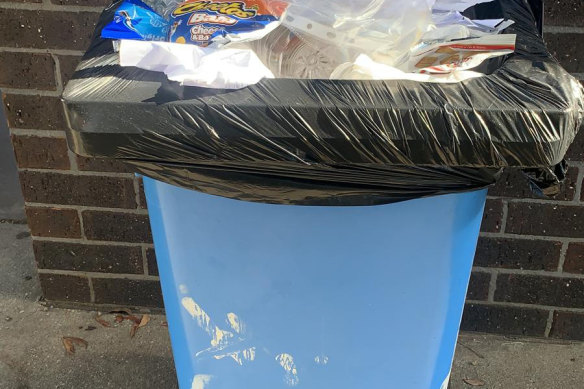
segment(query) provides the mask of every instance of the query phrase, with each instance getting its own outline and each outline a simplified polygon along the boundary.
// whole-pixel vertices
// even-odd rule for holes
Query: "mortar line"
[[[580,274],[564,273],[557,271],[534,270],[516,269],[511,269],[499,268],[493,269],[481,267],[473,267],[473,271],[486,273],[495,272],[499,274],[512,275],[523,275],[545,277],[549,277],[565,279],[584,279],[584,274]]]
[[[103,7],[87,6],[82,6],[72,5],[62,6],[51,3],[44,2],[42,3],[0,3],[0,9],[12,9],[19,10],[40,11],[67,12],[74,13],[87,12],[102,12],[104,8]]]
[[[2,88],[3,93],[5,94],[22,95],[31,96],[54,97],[61,97],[61,92],[55,91],[51,91],[35,89],[31,89],[9,88]]]
[[[53,138],[66,139],[66,135],[64,131],[56,130],[45,130],[29,129],[13,128],[9,128],[10,134],[18,136],[33,136],[38,137]]]
[[[91,206],[73,205],[59,204],[41,203],[29,202],[25,202],[25,206],[29,207],[42,208],[57,208],[64,209],[77,210],[81,212],[86,211],[108,212],[125,213],[135,215],[146,215],[148,214],[147,210],[142,209],[124,208],[103,207]]]
[[[506,225],[507,227],[508,207],[508,200],[504,200],[503,202],[502,200],[502,216],[501,227],[499,233],[505,233]]]
[[[67,243],[72,244],[91,245],[104,246],[123,247],[127,248],[132,247],[143,247],[150,248],[154,246],[152,244],[144,243],[125,242],[119,241],[97,241],[88,239],[83,241],[81,238],[65,238],[43,237],[32,236],[32,241],[37,241],[55,243]]]
[[[121,178],[133,178],[135,174],[129,173],[105,172],[83,171],[76,171],[72,174],[71,170],[52,169],[26,168],[20,168],[19,171],[24,171],[44,173],[51,173],[68,175],[77,176],[96,176],[100,177]]]
[[[567,200],[545,199],[541,199],[519,198],[497,197],[491,197],[492,200],[500,200],[509,203],[525,203],[547,205],[555,205],[572,206],[576,205],[577,206],[579,202],[574,200]]]
[[[554,316],[555,311],[553,309],[549,311],[549,312],[544,333],[544,338],[548,338],[550,334],[552,328]]]
[[[143,266],[143,271],[145,275],[150,275],[150,270],[148,265],[147,256],[147,250],[145,246],[143,244],[141,247]]]
[[[90,294],[90,301],[91,303],[95,303],[95,293],[93,283],[93,281],[91,277],[88,277],[89,290]]]
[[[574,202],[578,204],[581,204],[581,200],[583,197],[584,173],[584,168],[580,167],[579,169],[579,173],[577,178]]]
[[[80,226],[81,235],[81,239],[83,240],[87,240],[87,238],[85,232],[83,219],[82,212],[81,210],[77,210]]]
[[[63,83],[61,75],[60,66],[60,62],[57,55],[50,53],[51,57],[55,63],[54,76],[56,83],[57,90],[61,95],[63,91]]]
[[[563,274],[563,269],[566,258],[567,252],[569,246],[569,242],[562,242],[562,246],[561,249],[560,254],[557,271]]]
[[[552,26],[544,26],[544,33],[559,34],[563,33],[567,33],[584,34],[584,27],[562,26],[556,26],[550,25]]]
[[[133,183],[133,185],[135,193],[135,200],[136,206],[138,209],[145,208],[143,204],[141,204],[140,195],[140,189],[139,184],[138,177],[134,176]]]
[[[573,313],[580,313],[584,314],[584,308],[577,308],[552,306],[536,304],[517,303],[511,302],[488,302],[480,300],[467,300],[465,303],[475,305],[482,305],[498,307],[519,308],[527,309],[548,310],[552,310]]]
[[[106,273],[92,272],[76,271],[68,270],[46,269],[38,269],[39,274],[67,275],[70,276],[84,276],[89,278],[102,279],[121,279],[138,280],[155,281],[159,281],[159,276],[154,276],[141,274],[119,273]]]
[[[498,273],[499,272],[495,271],[491,273],[491,278],[489,283],[489,287],[487,301],[492,302],[494,302],[494,298],[497,286]]]
[[[519,239],[522,240],[537,240],[559,242],[569,241],[571,242],[584,243],[584,238],[569,237],[561,236],[545,236],[525,234],[499,233],[485,232],[481,232],[480,237],[495,238]]]
[[[11,47],[5,47],[0,47],[0,52],[18,52],[34,54],[52,54],[74,56],[80,56],[84,55],[84,52],[80,50],[58,49],[45,49],[33,48]]]

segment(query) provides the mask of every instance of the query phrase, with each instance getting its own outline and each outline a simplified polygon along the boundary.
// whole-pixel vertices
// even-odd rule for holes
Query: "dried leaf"
[[[82,347],[87,348],[88,346],[88,342],[81,338],[73,337],[66,337],[72,342],[77,345],[84,346]]]
[[[125,317],[124,318],[124,319],[132,321],[137,325],[139,325],[141,321],[141,318],[135,317],[137,316],[129,315]]]
[[[485,382],[478,379],[463,379],[464,382],[469,385],[475,387],[480,387],[485,385]]]
[[[98,327],[92,326],[87,326],[85,329],[85,331],[91,331],[96,329]]]
[[[142,317],[140,322],[138,326],[140,328],[145,326],[149,323],[150,319],[150,316],[148,314],[144,314]]]
[[[96,321],[104,327],[111,327],[111,323],[103,319],[102,319],[100,315],[96,315],[95,318]]]
[[[75,345],[78,345],[83,347],[86,348],[88,347],[88,342],[83,339],[75,337],[63,337],[62,340],[64,346],[67,353],[67,354],[71,355],[75,353]]]
[[[123,322],[124,318],[123,316],[118,314],[118,315],[115,316],[115,320],[113,320],[117,323],[119,323]]]
[[[132,339],[135,335],[139,327],[139,324],[133,324],[130,330],[130,336]]]
[[[164,320],[161,324],[161,326],[168,327],[168,323],[165,321]]]
[[[75,348],[73,344],[68,338],[64,337],[62,338],[62,342],[67,354],[69,355],[73,355],[75,352]]]

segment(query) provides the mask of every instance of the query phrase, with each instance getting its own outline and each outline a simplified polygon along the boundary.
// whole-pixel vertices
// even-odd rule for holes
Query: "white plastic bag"
[[[290,4],[282,25],[287,27],[301,38],[307,38],[311,40],[319,40],[328,46],[334,46],[343,51],[347,51],[354,61],[359,54],[365,54],[381,63],[392,65],[397,58],[416,44],[431,24],[432,18],[431,10],[434,0],[322,0],[315,1],[301,0],[289,0]]]

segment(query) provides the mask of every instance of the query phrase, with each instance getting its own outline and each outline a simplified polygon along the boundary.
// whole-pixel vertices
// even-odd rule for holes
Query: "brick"
[[[583,26],[584,10],[584,2],[581,0],[545,0],[545,25],[564,26]]]
[[[462,331],[470,331],[501,334],[511,335],[534,336],[543,336],[545,332],[548,316],[548,311],[544,310],[510,307],[474,304],[467,304],[465,308],[461,328]]]
[[[159,275],[156,256],[154,249],[147,249],[146,251],[146,255],[148,270],[148,274],[151,275],[157,276]]]
[[[488,273],[477,272],[473,272],[471,276],[468,290],[467,295],[467,299],[472,300],[487,300],[489,291],[489,284],[492,276]]]
[[[584,279],[576,279],[553,277],[513,274],[500,274],[497,280],[497,288],[495,292],[495,300],[498,301],[566,307],[575,307],[579,308],[584,306]]]
[[[570,243],[567,251],[565,261],[563,267],[563,271],[567,273],[580,274],[584,274],[584,243]]]
[[[119,279],[105,279],[93,278],[93,286],[95,294],[95,302],[99,304],[110,304],[130,306],[163,307],[163,302],[159,281]]]
[[[475,261],[475,266],[512,269],[541,270],[555,271],[558,267],[562,245],[562,242],[550,241],[534,240],[480,237],[478,243]]]
[[[68,155],[67,141],[63,138],[57,138],[30,136],[20,136],[12,135],[12,142],[17,162],[20,168],[32,168],[51,169],[68,170],[70,166]]]
[[[112,0],[51,0],[52,3],[58,5],[68,5],[91,6],[102,6],[104,7],[110,5],[112,2]]]
[[[52,301],[83,302],[90,302],[90,291],[87,277],[81,276],[76,276],[49,274],[39,274],[40,283],[45,299]]]
[[[481,231],[486,232],[500,232],[503,218],[503,202],[500,200],[487,200],[485,210],[481,227]]]
[[[133,171],[129,166],[122,162],[117,160],[109,159],[92,158],[79,156],[76,156],[79,170],[85,171],[108,172],[115,172],[128,173]]]
[[[136,200],[132,178],[89,176],[83,176],[57,173],[22,171],[20,175],[21,185],[25,201],[29,202],[51,204],[74,205],[120,208],[136,208]]]
[[[582,56],[582,52],[584,52],[584,39],[582,39],[582,34],[574,33],[546,33],[544,36],[548,49],[551,53],[569,73],[580,73],[584,72],[584,56]]]
[[[580,313],[566,312],[554,312],[553,322],[550,333],[550,337],[553,338],[568,340],[584,340],[584,314]]]
[[[148,216],[116,212],[94,211],[84,211],[82,215],[84,222],[85,233],[88,239],[106,241],[114,241],[144,243],[151,243],[152,241]]]
[[[62,81],[64,85],[70,80],[75,71],[75,70],[81,59],[81,56],[58,55],[58,57],[61,76]]]
[[[19,128],[49,130],[65,130],[66,126],[64,116],[62,103],[58,97],[52,97],[6,94],[4,98],[6,116],[10,127],[15,128]]]
[[[53,58],[48,54],[36,54],[16,52],[0,52],[0,69],[4,69],[0,74],[0,87],[31,89],[56,90],[55,71],[55,66]]]
[[[584,207],[550,204],[528,203],[517,202],[509,204],[507,224],[506,232],[514,234],[550,236],[582,238],[584,235]]]
[[[566,159],[573,161],[584,161],[584,129],[581,128],[579,132],[576,136],[574,143],[570,147],[567,153]]]
[[[42,269],[52,269],[91,272],[137,274],[143,274],[143,266],[142,253],[140,247],[134,247],[110,245],[96,245],[41,241],[33,241],[33,247],[38,267]]]
[[[511,169],[504,172],[500,179],[497,182],[489,191],[489,195],[494,196],[516,198],[541,198],[537,195],[530,188],[527,178],[518,170]],[[552,198],[555,200],[564,201],[571,201],[575,198],[576,188],[579,170],[573,167],[568,169],[566,180],[562,183],[560,193]]]
[[[50,208],[44,208],[26,207],[26,214],[29,227],[33,236],[42,237],[75,238],[81,238],[81,233],[80,223],[77,211],[68,209]]]
[[[0,34],[3,46],[25,48],[84,50],[88,45],[100,13],[90,12],[68,12],[64,10],[59,12],[34,10],[10,9],[0,9]]]

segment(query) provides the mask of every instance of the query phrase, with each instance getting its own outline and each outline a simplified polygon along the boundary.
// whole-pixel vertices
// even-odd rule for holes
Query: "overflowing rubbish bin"
[[[298,0],[208,1],[116,1],[103,12],[90,47],[63,94],[70,147],[79,155],[122,160],[143,176],[178,379],[181,388],[379,388],[446,389],[488,188],[504,168],[522,169],[534,190],[543,195],[553,193],[563,179],[567,167],[563,159],[584,118],[583,88],[548,53],[541,35],[541,9],[522,0],[417,0],[388,12],[383,1],[335,2],[331,9]]]

